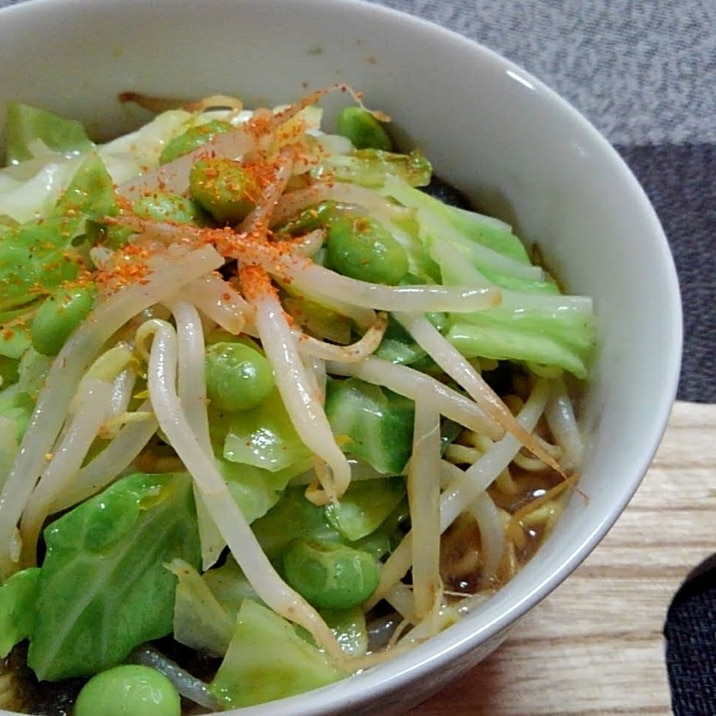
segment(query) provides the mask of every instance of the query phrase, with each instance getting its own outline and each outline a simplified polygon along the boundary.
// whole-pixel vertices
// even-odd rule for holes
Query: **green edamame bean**
[[[336,120],[336,127],[337,133],[350,139],[356,149],[375,149],[387,151],[391,151],[393,147],[392,141],[381,123],[370,113],[356,106],[349,106],[340,111]]]
[[[199,206],[194,202],[178,194],[158,191],[153,193],[142,196],[133,202],[133,210],[140,217],[156,221],[180,224],[190,224],[202,226],[206,224],[206,216]]]
[[[326,243],[328,264],[336,271],[346,276],[365,281],[393,285],[398,284],[408,272],[409,266],[406,252],[394,237],[379,222],[367,217],[354,218],[344,217],[332,221],[329,226]]]
[[[232,411],[246,410],[256,406],[265,400],[273,389],[275,384],[273,372],[270,362],[258,351],[244,344],[236,342],[217,342],[208,347],[205,359],[205,371],[207,395],[213,405],[223,410]]]
[[[47,298],[37,311],[31,327],[31,339],[33,347],[41,354],[49,356],[56,356],[70,335],[90,313],[94,304],[95,291],[88,287],[83,287],[69,290],[61,290],[55,295]]]
[[[293,541],[284,556],[283,563],[285,578],[290,585],[314,606],[320,608],[348,608],[356,606],[368,599],[378,586],[380,579],[380,567],[373,554],[338,543],[300,538]]]
[[[183,155],[188,153],[201,146],[211,139],[214,135],[225,133],[229,131],[233,128],[229,122],[222,120],[210,120],[209,122],[196,126],[192,127],[182,134],[170,140],[164,148],[159,159],[160,164],[164,164],[172,161]]]
[[[87,682],[78,695],[73,712],[73,716],[180,716],[181,712],[180,696],[168,678],[153,668],[141,665],[127,664],[108,669],[94,676]]]
[[[190,172],[190,191],[193,198],[218,221],[224,223],[238,223],[253,209],[260,194],[257,179],[238,162],[224,157],[212,157],[198,160],[194,164]]]

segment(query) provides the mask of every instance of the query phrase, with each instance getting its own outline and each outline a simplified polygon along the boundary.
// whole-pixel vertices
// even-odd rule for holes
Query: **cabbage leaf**
[[[335,682],[344,676],[325,654],[302,637],[294,626],[267,608],[247,598],[238,613],[235,629],[227,652],[210,688],[225,709],[236,708],[267,702],[301,693]]]
[[[591,300],[585,297],[564,295],[555,279],[543,268],[532,264],[523,243],[504,222],[478,213],[447,205],[410,185],[398,177],[392,176],[387,179],[381,193],[416,211],[417,233],[429,258],[439,267],[441,284],[500,288],[502,297],[500,305],[479,312],[449,314],[444,335],[464,356],[516,361],[570,371],[579,378],[585,378],[596,342],[596,322]]]
[[[197,568],[200,562],[200,549],[190,477],[185,473],[154,475],[137,473],[123,478],[103,492],[78,506],[51,524],[44,533],[47,550],[38,583],[37,621],[30,637],[28,663],[40,680],[55,680],[76,676],[87,676],[122,662],[135,647],[149,640],[164,636],[172,632],[176,578],[164,565],[177,557]]]

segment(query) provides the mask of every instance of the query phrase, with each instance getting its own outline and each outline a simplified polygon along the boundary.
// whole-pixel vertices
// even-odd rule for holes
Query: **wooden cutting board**
[[[663,626],[670,601],[687,574],[716,549],[716,405],[676,403],[661,446],[637,494],[610,533],[573,575],[522,621],[521,625],[493,655],[430,700],[411,712],[411,716],[529,716],[638,714],[663,715],[672,713],[664,655]]]

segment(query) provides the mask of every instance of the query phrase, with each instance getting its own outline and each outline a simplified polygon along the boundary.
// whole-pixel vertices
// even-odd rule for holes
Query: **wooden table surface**
[[[522,621],[521,626],[494,654],[436,696],[411,712],[411,716],[532,716],[572,714],[582,716],[638,714],[663,715],[671,713],[662,630],[670,600],[690,570],[716,550],[716,405],[676,403],[661,447],[637,494],[610,533],[573,575]]]

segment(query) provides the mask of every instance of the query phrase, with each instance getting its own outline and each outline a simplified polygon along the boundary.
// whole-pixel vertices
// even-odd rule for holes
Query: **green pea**
[[[272,365],[260,352],[244,344],[236,342],[217,342],[208,347],[205,359],[205,368],[207,395],[214,407],[232,412],[253,408],[263,402],[273,390],[275,384]]]
[[[337,133],[350,139],[356,149],[375,149],[387,151],[391,151],[393,147],[392,141],[381,123],[370,113],[356,106],[349,106],[340,111],[336,120],[336,127]]]
[[[327,254],[328,264],[338,273],[360,280],[391,285],[397,285],[408,272],[409,266],[406,252],[396,239],[378,222],[368,217],[353,218],[344,217],[331,221],[327,236]]]
[[[342,609],[357,606],[369,598],[378,586],[380,579],[380,567],[374,556],[367,552],[335,542],[299,538],[293,541],[284,556],[283,561],[284,573],[287,583],[314,606],[318,608]]]
[[[191,224],[201,226],[206,225],[206,215],[195,202],[178,194],[158,191],[153,193],[144,195],[133,202],[133,210],[140,217],[156,221],[180,224]]]
[[[128,664],[111,668],[92,677],[81,690],[76,700],[73,716],[180,716],[181,712],[180,696],[168,678],[153,668],[141,665]]]
[[[238,162],[224,157],[212,157],[199,160],[193,164],[190,174],[190,191],[193,198],[218,221],[224,223],[238,223],[253,209],[261,193],[256,178]]]
[[[53,356],[57,354],[71,334],[89,314],[93,307],[95,294],[94,290],[89,287],[62,290],[45,300],[38,310],[31,326],[31,338],[32,344],[36,351],[47,356]]]
[[[188,153],[201,146],[211,139],[214,135],[225,133],[233,129],[232,123],[222,120],[210,120],[209,122],[196,126],[192,127],[180,135],[170,140],[164,148],[159,159],[160,164],[164,164],[172,161],[183,155]]]

